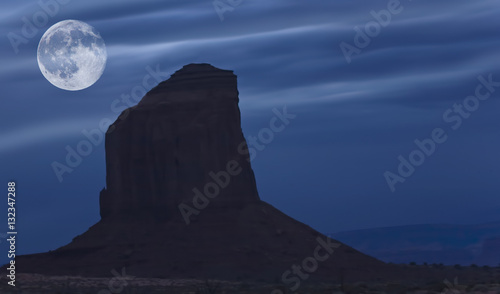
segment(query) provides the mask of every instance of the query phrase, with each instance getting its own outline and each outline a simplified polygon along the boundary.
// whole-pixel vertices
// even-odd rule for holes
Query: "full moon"
[[[37,53],[37,59],[39,67],[44,77],[55,86],[64,90],[75,91],[87,88],[94,84],[101,76],[105,68],[107,57],[106,47],[104,41],[97,30],[91,26],[83,22],[76,20],[64,20],[53,25],[43,35],[39,43]]]

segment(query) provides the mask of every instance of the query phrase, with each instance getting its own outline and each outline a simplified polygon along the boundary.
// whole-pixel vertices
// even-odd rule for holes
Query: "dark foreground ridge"
[[[124,111],[106,133],[106,189],[102,190],[100,197],[101,220],[67,245],[51,252],[19,256],[16,260],[18,273],[36,273],[50,275],[75,275],[101,277],[110,277],[110,271],[125,268],[128,275],[140,277],[246,280],[294,283],[305,279],[344,280],[376,280],[396,274],[386,264],[326,237],[308,226],[289,217],[270,205],[260,200],[248,155],[245,151],[245,140],[241,129],[237,80],[232,71],[218,69],[208,64],[191,64],[185,66],[145,95],[137,105]],[[220,191],[207,197],[197,195],[193,188],[205,194],[206,183],[217,183]],[[180,207],[196,208],[198,213],[181,214]],[[300,266],[299,270],[293,268],[294,264]],[[208,192],[217,190],[212,187]]]

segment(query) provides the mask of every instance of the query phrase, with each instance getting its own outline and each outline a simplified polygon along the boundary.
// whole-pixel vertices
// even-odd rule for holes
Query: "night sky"
[[[260,151],[252,162],[261,199],[323,233],[386,226],[435,223],[470,224],[500,220],[500,159],[498,155],[500,144],[500,2],[493,0],[396,1],[392,0],[338,1],[252,0],[217,2],[219,13],[211,0],[155,1],[95,1],[65,0],[29,38],[23,37],[23,25],[37,16],[41,22],[45,12],[37,1],[2,1],[0,12],[1,33],[0,62],[1,99],[0,116],[0,184],[5,186],[1,209],[7,222],[7,181],[17,181],[17,251],[22,254],[53,250],[69,242],[99,220],[98,193],[105,185],[104,143],[97,144],[78,166],[58,179],[51,166],[55,161],[64,164],[68,146],[74,149],[85,137],[84,132],[99,128],[101,121],[114,121],[127,104],[116,104],[122,95],[138,93],[144,77],[152,70],[159,70],[166,78],[188,63],[209,63],[219,68],[232,70],[237,75],[244,136],[257,136],[262,128],[268,127],[275,107],[297,116]],[[88,23],[99,31],[107,46],[108,61],[102,78],[90,88],[72,92],[56,88],[43,77],[37,64],[36,53],[40,37],[53,24],[66,19],[75,19]],[[399,157],[419,164],[410,176],[404,177],[398,173]],[[414,140],[426,142],[427,154],[419,150]],[[14,46],[11,41],[14,34],[24,38],[24,42]],[[394,192],[388,183],[387,172],[392,174]],[[1,252],[7,252],[6,242],[2,239]],[[479,93],[488,100],[471,97]],[[6,262],[6,254],[1,253],[0,261]],[[433,137],[442,143],[429,143]],[[410,173],[407,165],[401,171]]]

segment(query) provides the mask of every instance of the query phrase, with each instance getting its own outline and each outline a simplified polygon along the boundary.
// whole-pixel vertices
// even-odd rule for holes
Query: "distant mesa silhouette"
[[[297,278],[291,267],[295,264],[313,269],[314,275],[300,269],[310,279],[338,280],[345,272],[345,278],[355,280],[378,280],[388,265],[342,244],[332,252],[328,244],[335,242],[308,226],[284,214],[272,206],[260,200],[248,154],[241,152],[241,145],[246,143],[241,129],[237,79],[231,70],[222,70],[207,64],[188,64],[147,93],[137,105],[124,111],[106,132],[106,187],[100,194],[100,221],[70,243],[51,252],[18,256],[16,262],[19,272],[55,275],[110,276],[110,270],[125,268],[128,275],[143,277],[279,281]],[[218,174],[220,192],[210,197],[208,205],[204,201],[192,202],[196,194],[192,189],[198,189],[202,194],[207,183],[216,182],[213,176]],[[198,213],[188,214],[188,225],[180,207],[196,208],[196,204]],[[227,180],[224,173],[228,171],[228,162],[235,173]]]

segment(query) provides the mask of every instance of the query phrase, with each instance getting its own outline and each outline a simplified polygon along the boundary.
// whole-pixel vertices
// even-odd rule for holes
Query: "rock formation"
[[[245,142],[241,129],[236,76],[230,71],[217,69],[209,65],[198,65],[190,64],[150,91],[136,106],[126,110],[110,128],[106,135],[106,148],[107,188],[101,192],[100,203],[102,219],[121,217],[131,219],[148,217],[158,220],[167,219],[171,220],[180,216],[178,207],[180,203],[190,203],[195,195],[193,189],[204,193],[204,186],[208,183],[215,182],[212,175],[226,170],[228,162],[235,162],[243,173],[229,179],[230,185],[222,189],[210,201],[210,206],[225,207],[240,207],[260,200],[257,192],[254,175],[248,159],[240,145]],[[214,192],[213,186],[208,192]]]
[[[20,272],[56,275],[111,276],[110,271],[125,268],[128,275],[143,277],[260,280],[293,283],[304,279],[323,278],[331,281],[338,280],[342,271],[345,280],[375,279],[386,265],[349,247],[328,239],[317,231],[287,216],[268,204],[260,200],[241,128],[236,75],[230,70],[221,70],[207,64],[189,64],[153,89],[135,106],[124,111],[106,133],[106,187],[100,194],[101,220],[67,245],[47,253],[19,256],[16,261]],[[190,207],[197,211],[189,214],[188,221],[181,211],[182,207]],[[301,265],[303,277],[293,272],[292,265]],[[219,192],[214,186],[207,183],[217,183]]]

